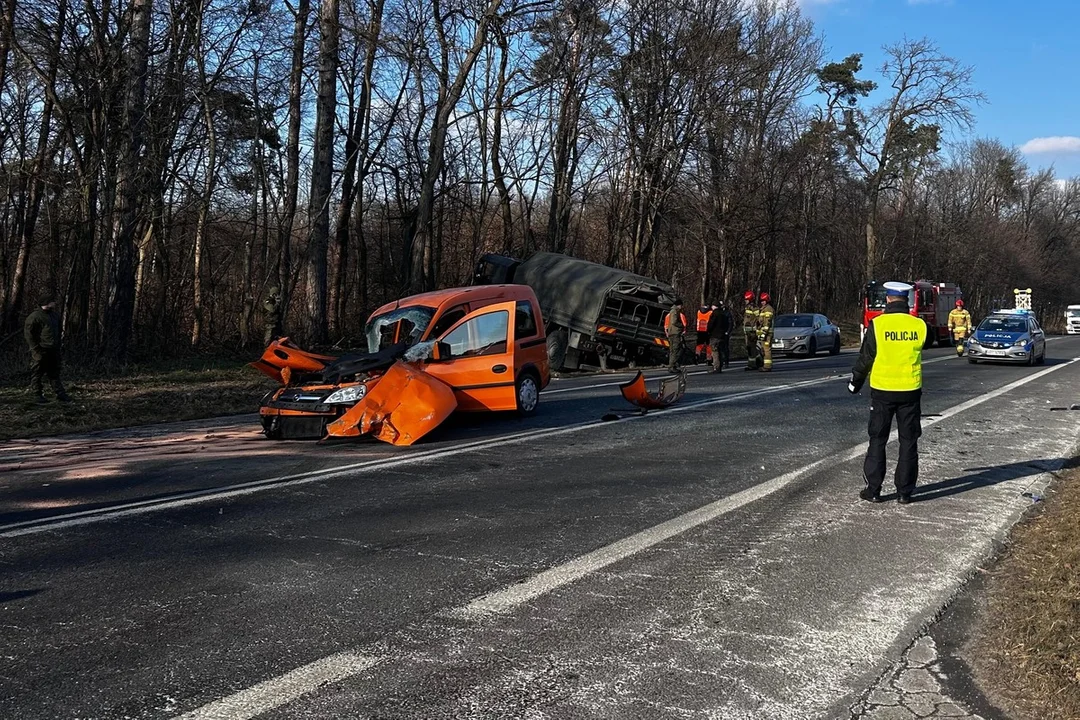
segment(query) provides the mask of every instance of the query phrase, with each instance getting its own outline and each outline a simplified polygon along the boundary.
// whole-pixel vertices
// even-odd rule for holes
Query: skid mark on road
[[[449,617],[481,622],[487,617],[507,613],[534,599],[572,583],[597,571],[769,495],[828,465],[837,465],[857,459],[866,451],[866,442],[852,447],[691,511],[544,571],[522,582],[512,584],[479,597],[464,605],[444,612]],[[946,409],[939,415],[925,420],[922,426],[926,428],[949,419],[1077,362],[1080,358],[1073,358],[1067,362],[1045,369]],[[235,714],[219,715],[186,714],[180,720],[201,720],[205,717],[226,720],[247,720],[255,716],[232,704],[232,699],[241,695],[258,700],[259,713],[280,705],[269,706],[273,698],[255,690],[276,680],[270,680],[204,707],[237,707]],[[320,681],[299,692],[300,688],[292,685],[293,691],[281,704],[317,690],[327,683]],[[328,660],[324,658],[285,674],[282,678],[295,675]],[[336,679],[339,681],[363,671],[359,670]],[[716,404],[716,401],[706,401],[695,405]],[[818,380],[800,385],[816,384],[824,381]],[[889,441],[896,441],[895,431]],[[672,410],[692,409],[688,406]]]

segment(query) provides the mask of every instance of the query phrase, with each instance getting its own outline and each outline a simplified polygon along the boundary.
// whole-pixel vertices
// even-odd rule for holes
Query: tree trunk
[[[434,261],[432,253],[431,223],[434,206],[436,184],[442,174],[446,139],[450,118],[459,101],[466,82],[486,42],[490,26],[499,11],[502,0],[491,0],[479,21],[473,43],[460,63],[453,84],[448,84],[448,41],[442,28],[443,18],[438,0],[434,0],[436,31],[439,35],[444,57],[444,65],[441,69],[438,105],[432,125],[425,168],[422,176],[420,196],[416,205],[409,214],[409,220],[403,224],[403,241],[408,272],[407,290],[413,294],[429,289],[433,283]]]
[[[138,191],[141,184],[140,158],[142,147],[149,45],[152,11],[152,0],[132,0],[130,11],[131,30],[125,71],[127,88],[116,192],[117,208],[113,220],[114,256],[110,283],[111,293],[106,314],[106,351],[111,358],[119,361],[126,355],[132,328],[135,299],[135,238],[138,213]]]
[[[310,0],[298,0],[294,25],[292,55],[289,88],[289,119],[287,143],[285,152],[286,160],[285,196],[283,214],[279,228],[279,241],[277,263],[278,284],[282,295],[281,306],[283,322],[290,302],[292,277],[291,246],[298,201],[299,169],[300,165],[300,135],[301,131],[305,49],[307,22],[310,11]]]

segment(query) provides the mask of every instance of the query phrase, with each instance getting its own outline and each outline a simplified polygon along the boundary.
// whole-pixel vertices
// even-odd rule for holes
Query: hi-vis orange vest
[[[664,327],[666,331],[669,327],[671,322],[671,313],[666,313],[664,320]],[[684,331],[687,326],[687,322],[685,314],[680,312],[679,316],[681,321],[682,326]]]
[[[705,312],[699,310],[697,313],[697,332],[707,332],[708,324],[711,318],[712,310]]]

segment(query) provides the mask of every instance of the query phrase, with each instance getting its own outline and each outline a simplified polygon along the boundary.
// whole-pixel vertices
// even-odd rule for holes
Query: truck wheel
[[[516,385],[516,393],[517,411],[520,415],[525,416],[532,415],[538,407],[540,390],[539,385],[539,381],[534,372],[530,370],[525,370],[518,379]]]
[[[565,363],[568,347],[569,338],[567,330],[563,328],[557,328],[547,335],[546,342],[550,371],[556,371],[561,370]]]

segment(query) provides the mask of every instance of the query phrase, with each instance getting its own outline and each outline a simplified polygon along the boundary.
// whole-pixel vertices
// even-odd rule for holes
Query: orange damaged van
[[[460,411],[516,411],[525,415],[536,411],[540,392],[550,380],[544,323],[538,302],[531,288],[523,285],[496,285],[448,289],[412,296],[382,306],[371,315],[365,328],[366,350],[336,357],[307,353],[285,339],[273,342],[253,366],[283,385],[266,396],[261,403],[260,412],[264,434],[273,439],[326,436],[326,427],[363,399],[390,367],[399,360],[418,363],[425,372],[452,388]]]

